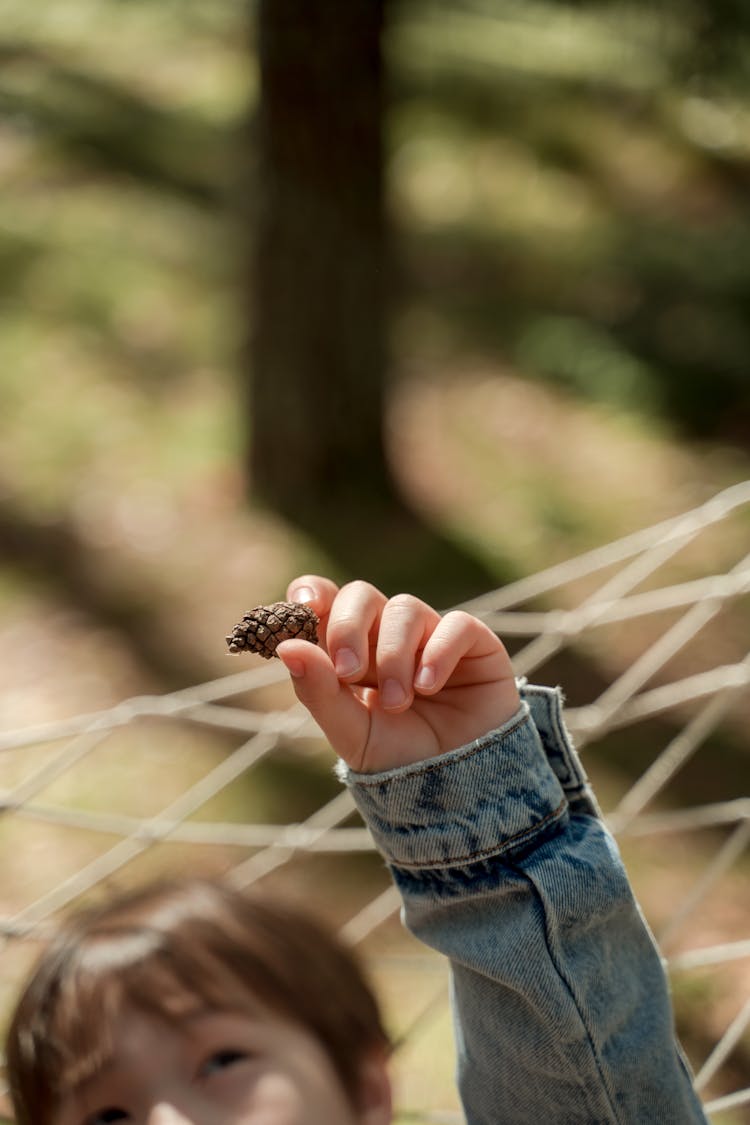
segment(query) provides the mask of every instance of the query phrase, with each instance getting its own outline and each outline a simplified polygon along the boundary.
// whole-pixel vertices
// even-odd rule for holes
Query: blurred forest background
[[[552,0],[265,0],[0,0],[0,291],[3,299],[0,344],[0,649],[4,670],[0,725],[7,729],[105,707],[130,694],[173,689],[236,670],[225,655],[223,633],[251,605],[283,596],[288,579],[303,570],[370,577],[392,593],[409,587],[446,606],[692,506],[750,473],[750,7],[742,0],[560,1]],[[747,790],[748,754],[729,738],[711,777],[696,772],[685,784],[691,792]],[[605,670],[591,654],[567,671],[572,695],[628,658],[626,645]],[[706,996],[683,996],[686,1026],[700,1019]],[[643,768],[614,745],[613,769]],[[748,1047],[738,1057],[738,1079],[750,1069]]]

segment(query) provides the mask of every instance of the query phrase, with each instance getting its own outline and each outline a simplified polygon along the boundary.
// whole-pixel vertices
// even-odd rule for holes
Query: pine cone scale
[[[251,652],[268,659],[276,656],[276,647],[287,639],[302,639],[314,644],[318,643],[317,629],[318,617],[309,607],[296,603],[278,602],[268,606],[259,606],[245,613],[242,619],[225,638],[230,653]]]

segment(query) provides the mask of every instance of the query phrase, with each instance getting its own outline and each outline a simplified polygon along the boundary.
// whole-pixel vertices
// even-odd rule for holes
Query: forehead
[[[156,1012],[125,1006],[121,1011],[112,1029],[106,1054],[102,1055],[95,1077],[132,1064],[140,1071],[145,1063],[160,1064],[164,1059],[176,1057],[186,1050],[201,1046],[216,1035],[262,1033],[273,1021],[273,1017],[259,1012],[251,1013],[243,1011],[210,1009],[193,1002],[173,1019]]]

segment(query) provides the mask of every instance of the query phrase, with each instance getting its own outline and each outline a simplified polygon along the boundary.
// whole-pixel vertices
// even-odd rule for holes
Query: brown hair
[[[17,1125],[47,1125],[65,1094],[100,1068],[111,1052],[111,1032],[124,1006],[134,1006],[174,1022],[197,1002],[221,1010],[251,1009],[253,999],[308,1029],[326,1050],[347,1095],[356,1105],[360,1064],[370,1048],[386,1048],[388,1042],[373,995],[351,954],[313,918],[292,906],[201,880],[170,880],[120,897],[105,907],[73,917],[42,956],[16,1008],[8,1034],[6,1061]]]

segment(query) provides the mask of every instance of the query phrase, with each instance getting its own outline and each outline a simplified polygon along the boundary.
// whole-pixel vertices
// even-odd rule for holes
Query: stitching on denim
[[[565,989],[584,1029],[591,1054],[601,1084],[601,1088],[612,1115],[611,1120],[614,1125],[626,1125],[619,1113],[617,1106],[613,1101],[608,1088],[596,1043],[569,981],[558,962],[553,950],[553,944],[550,938],[548,913],[544,899],[536,883],[529,873],[519,866],[512,865],[517,875],[527,882],[539,904],[544,921],[544,938],[551,965]]]
[[[562,709],[559,692],[532,688],[526,691],[526,695],[535,695],[544,707],[553,734],[557,743],[556,750],[558,759],[563,762],[568,775],[564,778],[557,777],[568,793],[580,794],[586,790],[587,781],[581,767],[576,762],[571,744],[562,719]]]
[[[493,855],[500,855],[512,845],[532,835],[549,823],[560,816],[569,805],[565,796],[559,805],[542,819],[531,826],[507,838],[500,844],[496,844],[488,848],[458,856],[439,860],[440,867],[470,862]],[[394,859],[390,861],[396,866],[402,868],[416,868],[435,867],[439,864],[428,861],[403,861]]]
[[[584,789],[586,782],[582,770],[575,758],[573,749],[564,725],[563,715],[559,695],[556,694],[554,702],[551,707],[551,717],[562,753],[571,779],[576,783],[571,787],[579,790]]]
[[[549,702],[548,707],[549,718],[558,746],[558,750],[567,770],[567,783],[579,779],[568,751],[568,744],[561,721],[561,709],[559,705],[559,696],[555,695]]]
[[[410,773],[401,779],[405,781],[415,777],[420,777],[426,774],[448,768],[458,762],[462,762],[472,757],[476,754],[486,749],[495,739],[486,739],[482,738],[481,743],[466,750],[463,754],[451,757],[449,761],[432,761],[423,768]],[[376,779],[364,781],[357,777],[356,784],[358,788],[374,788],[388,783],[388,779]],[[526,722],[531,722],[531,716],[525,713],[516,723],[502,732],[502,739],[514,732]]]

